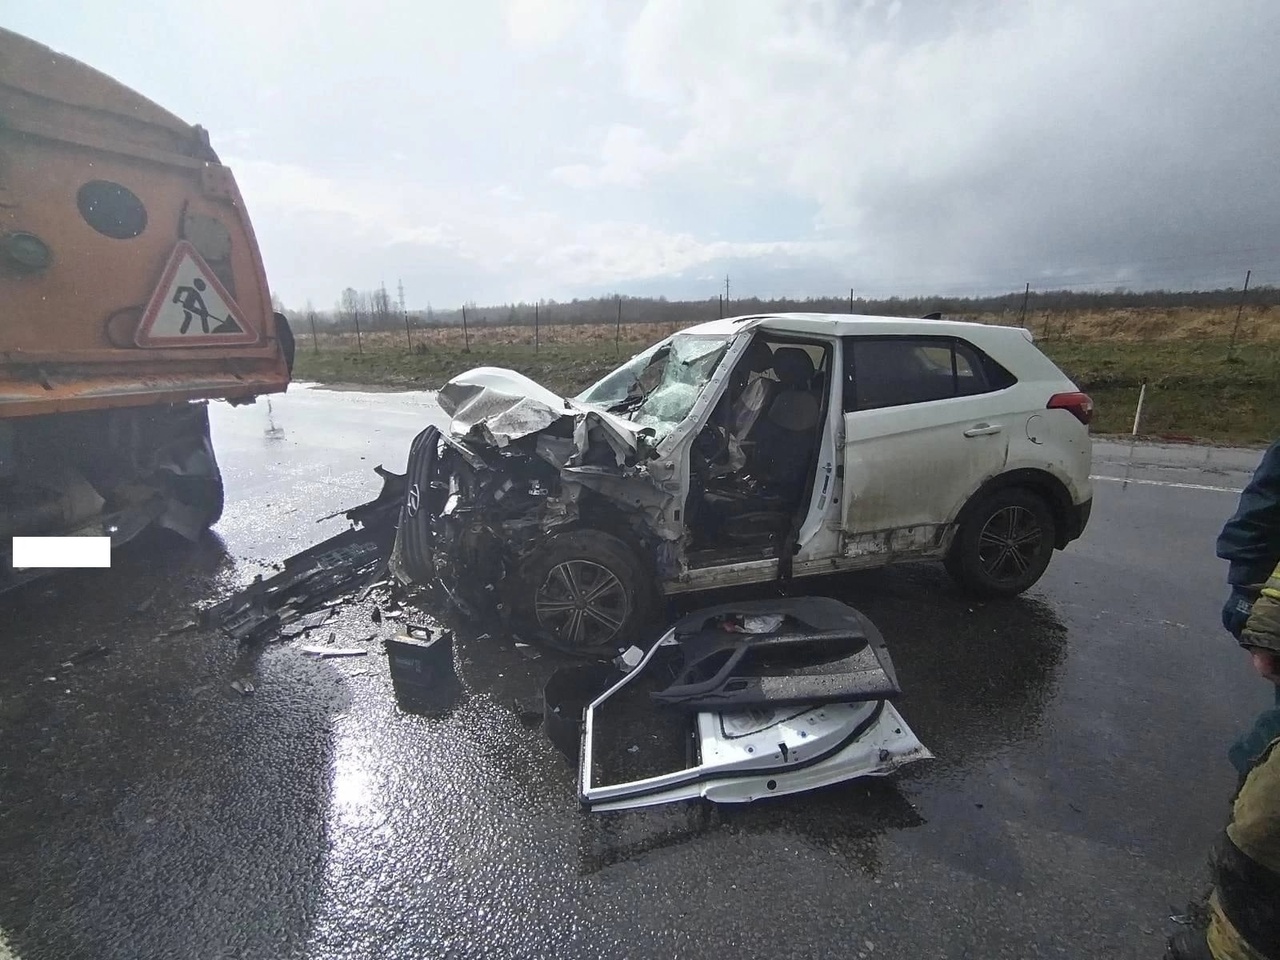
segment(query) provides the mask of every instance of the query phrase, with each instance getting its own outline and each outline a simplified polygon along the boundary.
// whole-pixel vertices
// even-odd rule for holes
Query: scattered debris
[[[645,652],[636,646],[632,646],[627,649],[612,662],[624,673],[634,669],[642,660]]]
[[[285,639],[291,639],[324,625],[332,616],[336,610],[332,607],[324,607],[319,610],[303,617],[299,620],[281,628],[280,636]]]
[[[66,668],[92,660],[106,656],[112,652],[111,649],[100,645],[95,645],[73,655],[61,663],[62,667]]]
[[[283,571],[265,579],[259,575],[248,587],[203,612],[203,624],[216,626],[233,639],[244,641],[265,640],[296,619],[326,607],[332,601],[361,588],[370,575],[380,576],[392,543],[404,489],[404,477],[378,468],[385,484],[377,499],[344,511],[353,527],[285,560]]]
[[[528,659],[533,660],[537,660],[541,658],[541,653],[534,647],[528,644],[520,642],[516,642],[514,646],[517,652],[518,652]]]
[[[639,746],[634,744],[627,749],[628,753],[634,754],[639,752]]]
[[[720,629],[727,632],[757,635],[771,634],[778,630],[786,617],[781,614],[769,614],[765,615],[726,617],[720,624]]]
[[[188,620],[179,625],[160,632],[156,635],[156,639],[162,639],[182,634],[198,628],[199,624],[193,620]]]
[[[389,581],[385,578],[380,578],[368,584],[361,592],[358,598],[361,602],[365,601],[374,589],[380,588],[388,585]]]
[[[303,654],[320,659],[364,656],[368,654],[367,650],[360,648],[339,648],[314,645],[301,648]]]
[[[256,691],[253,683],[246,679],[236,679],[230,685],[231,689],[245,696],[252,694]]]

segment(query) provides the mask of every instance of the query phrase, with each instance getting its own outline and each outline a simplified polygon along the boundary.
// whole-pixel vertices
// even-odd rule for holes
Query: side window
[[[847,412],[913,404],[962,396],[969,396],[1006,388],[1016,382],[1008,372],[970,344],[953,338],[939,337],[849,337],[844,340],[845,370],[844,406]]]

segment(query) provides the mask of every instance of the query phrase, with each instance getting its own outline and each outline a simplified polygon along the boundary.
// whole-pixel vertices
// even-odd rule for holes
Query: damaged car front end
[[[601,652],[630,644],[648,620],[660,595],[660,582],[678,571],[688,477],[686,449],[695,424],[740,346],[734,336],[675,336],[649,349],[574,400],[559,397],[518,372],[480,367],[451,380],[437,396],[451,423],[445,432],[429,426],[415,438],[408,461],[405,500],[389,567],[400,582],[437,586],[473,615],[500,614],[517,633],[538,634],[543,641],[579,652]]]

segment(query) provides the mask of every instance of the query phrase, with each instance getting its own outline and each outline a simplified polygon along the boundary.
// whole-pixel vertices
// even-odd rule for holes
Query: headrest
[[[773,352],[773,367],[781,383],[793,387],[808,388],[815,372],[815,366],[808,352],[799,347],[782,347]]]
[[[742,362],[750,372],[759,373],[772,369],[774,365],[774,354],[765,341],[758,338],[752,341],[745,352]]]

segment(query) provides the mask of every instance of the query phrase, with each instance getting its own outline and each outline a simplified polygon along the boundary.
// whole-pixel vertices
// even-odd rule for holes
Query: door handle
[[[980,423],[964,431],[964,437],[969,438],[993,435],[1002,431],[1003,427],[999,424],[995,425],[984,423]]]

